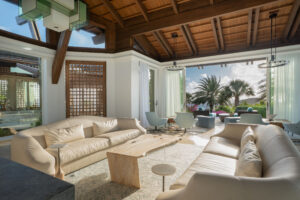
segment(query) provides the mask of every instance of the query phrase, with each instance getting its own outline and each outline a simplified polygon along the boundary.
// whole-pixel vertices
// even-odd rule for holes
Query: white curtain
[[[182,110],[181,90],[181,72],[179,71],[167,71],[166,74],[166,116],[169,117],[174,117],[176,114],[176,112],[181,112]]]
[[[149,72],[149,68],[148,64],[141,62],[139,62],[139,105],[139,120],[141,121],[141,125],[146,128],[149,127],[149,126],[145,113],[150,111],[149,89],[149,79],[150,75]]]
[[[274,88],[273,99],[274,104],[273,107],[273,114],[277,114],[276,118],[281,119],[286,119],[294,123],[300,120],[300,52],[296,53],[288,54],[278,56],[278,59],[285,59],[289,61],[289,64],[285,66],[272,69],[271,72],[271,76],[274,82],[273,83]]]

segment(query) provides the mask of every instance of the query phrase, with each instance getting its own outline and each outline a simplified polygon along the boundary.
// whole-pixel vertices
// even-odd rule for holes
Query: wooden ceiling
[[[116,51],[126,50],[136,46],[149,56],[161,61],[187,58],[242,51],[261,48],[268,48],[270,43],[270,24],[269,13],[275,11],[279,13],[276,19],[276,31],[277,37],[276,44],[279,46],[299,43],[300,37],[299,22],[300,24],[300,0],[201,0],[203,1],[195,0],[85,0],[88,6],[88,10],[90,14],[90,21],[95,21],[100,20],[114,24],[116,32]],[[171,34],[176,32],[179,35],[177,39],[172,38]]]

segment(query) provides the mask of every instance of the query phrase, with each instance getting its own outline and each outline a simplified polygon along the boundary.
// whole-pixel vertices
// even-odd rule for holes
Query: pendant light
[[[273,49],[273,22],[274,20],[274,25],[275,41],[276,43],[276,22],[277,12],[273,12],[269,15],[271,26],[271,32],[270,30],[271,36],[271,40],[270,44],[271,48],[270,57],[270,61],[267,57],[267,62],[258,65],[258,68],[272,68],[284,66],[288,64],[288,61],[286,60],[277,60],[276,53],[276,47],[274,47],[274,52]]]
[[[176,62],[176,53],[174,50],[174,58],[175,56],[173,63],[173,65],[168,67],[167,68],[168,71],[180,71],[184,69],[184,67],[182,66],[178,66]],[[175,31],[173,34],[172,32],[172,39],[173,37],[175,44],[175,48],[174,48],[176,51],[177,41],[178,35]]]

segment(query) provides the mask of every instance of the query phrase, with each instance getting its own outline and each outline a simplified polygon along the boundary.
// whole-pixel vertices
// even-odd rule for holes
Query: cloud
[[[191,81],[190,83],[189,81],[186,87],[186,92],[191,93],[197,92],[196,91],[197,89],[196,88],[198,85],[199,84],[195,81]]]
[[[76,42],[76,46],[88,46],[86,45],[91,43],[91,38],[84,35],[77,31],[73,31],[71,36],[74,42]]]
[[[224,86],[229,84],[232,79],[231,77],[230,79],[230,77],[226,75],[226,76],[221,77],[221,85]]]
[[[207,78],[209,76],[205,73],[204,73],[200,75],[202,79],[203,78]]]
[[[2,26],[0,26],[0,29],[10,32],[11,32],[10,29]]]

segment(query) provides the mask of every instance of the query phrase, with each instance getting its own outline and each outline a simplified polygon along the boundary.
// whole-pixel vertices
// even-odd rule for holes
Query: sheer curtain
[[[176,112],[181,112],[182,110],[181,88],[181,72],[179,71],[167,71],[166,74],[166,116],[168,117],[175,116],[176,114]]]
[[[285,59],[289,61],[289,64],[285,66],[272,69],[271,72],[271,76],[273,80],[273,85],[274,89],[273,94],[273,114],[277,114],[276,118],[281,119],[286,119],[294,123],[300,120],[300,52],[296,53],[283,55],[279,55],[277,59]]]
[[[146,128],[149,127],[149,126],[145,113],[150,111],[149,89],[149,75],[150,77],[149,70],[149,65],[145,63],[141,62],[139,62],[139,95],[140,93],[139,102],[139,118],[141,122],[141,125]]]

